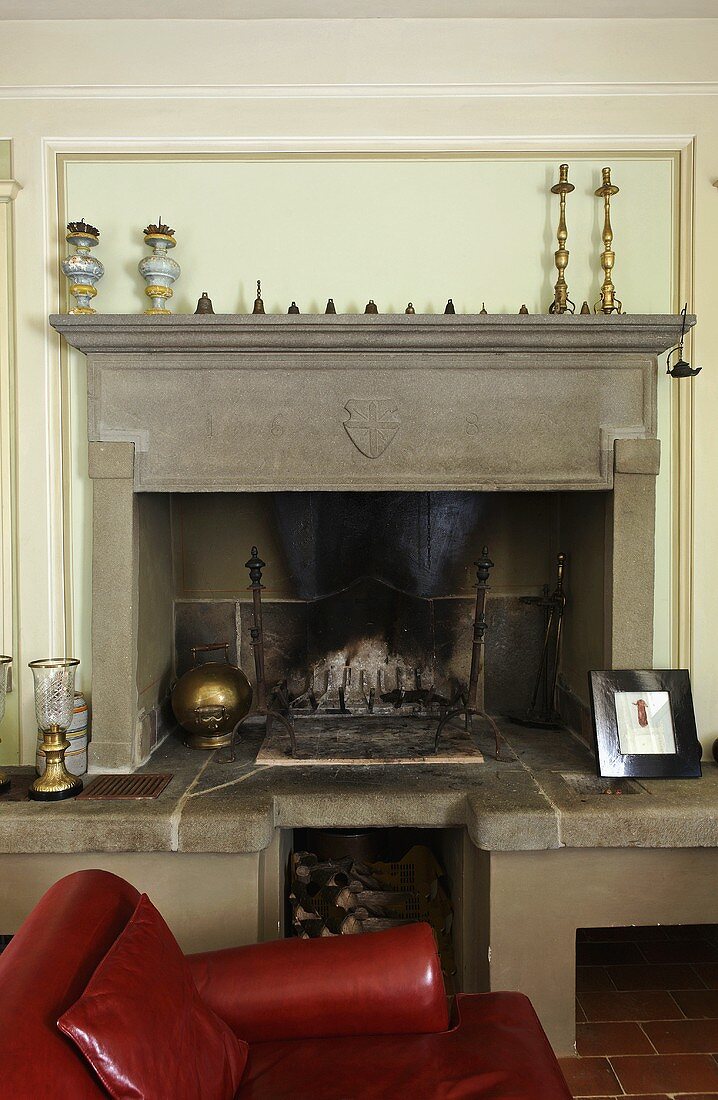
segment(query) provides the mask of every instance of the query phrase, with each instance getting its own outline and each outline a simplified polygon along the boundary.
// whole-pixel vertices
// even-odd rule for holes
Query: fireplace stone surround
[[[93,481],[93,713],[92,766],[105,769],[135,767],[148,757],[167,728],[167,689],[176,669],[173,621],[172,500],[180,494],[356,491],[550,493],[562,496],[561,546],[581,571],[574,587],[574,623],[589,622],[588,603],[593,602],[592,645],[580,638],[564,679],[567,703],[585,702],[585,663],[600,656],[605,667],[639,667],[652,665],[655,485],[660,453],[656,433],[656,357],[679,339],[680,319],[673,316],[231,316],[94,316],[52,316],[51,324],[88,358],[89,473]],[[590,498],[604,504],[588,523],[582,504]],[[244,554],[254,536],[236,531]]]
[[[188,370],[233,400],[242,431],[224,436],[222,456],[233,474],[220,499],[241,503],[259,476],[280,492],[295,478],[303,489],[350,489],[355,479],[396,491],[475,489],[514,502],[521,490],[560,497],[576,585],[572,600],[579,619],[602,620],[600,649],[606,663],[650,664],[655,472],[655,358],[680,332],[677,317],[576,318],[377,318],[53,318],[90,357],[91,471],[94,477],[94,691],[97,767],[131,767],[151,750],[146,732],[151,697],[137,674],[171,663],[171,593],[167,587],[172,494],[149,484],[159,474],[157,449],[176,448],[164,471],[208,502],[216,456],[206,448],[216,398]],[[530,995],[557,1054],[571,1054],[575,1042],[576,928],[637,924],[717,923],[718,767],[706,762],[702,781],[640,781],[616,790],[597,781],[589,749],[569,732],[526,729],[501,719],[502,759],[493,759],[491,738],[479,723],[475,736],[487,762],[476,766],[258,767],[262,728],[251,724],[232,764],[224,752],[196,753],[169,736],[140,768],[175,776],[156,801],[145,803],[70,802],[49,806],[25,800],[30,769],[13,769],[13,790],[0,801],[0,933],[13,932],[49,883],[81,866],[101,866],[127,877],[158,903],[185,950],[203,950],[283,936],[285,870],[297,829],[418,827],[433,834],[452,879],[459,989],[519,989]],[[345,431],[347,394],[365,399],[381,392],[396,400],[401,424],[382,456],[362,456]],[[312,399],[280,434],[271,436],[271,421],[306,362]],[[486,409],[514,439],[514,463],[507,464],[466,419]],[[301,465],[307,424],[319,426],[332,445],[309,471]],[[554,455],[547,494],[534,483],[526,439],[544,456]],[[601,582],[591,594],[596,606],[579,606],[577,594],[598,579],[578,568],[591,551],[600,562]],[[273,371],[276,405],[258,405],[258,429],[246,409],[267,384],[266,371]],[[563,670],[570,682],[587,658],[584,640],[574,638]],[[563,403],[563,382],[575,374],[586,403]],[[423,346],[421,378],[404,385]],[[181,423],[166,414],[171,403],[186,405]],[[451,430],[445,461],[435,446]],[[163,624],[161,631],[144,631],[146,619]],[[459,396],[446,384],[459,373]],[[173,402],[153,403],[165,390]]]

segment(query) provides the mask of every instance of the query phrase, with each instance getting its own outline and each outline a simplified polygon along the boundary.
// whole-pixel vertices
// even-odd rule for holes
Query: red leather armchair
[[[571,1096],[529,1000],[517,992],[457,996],[451,1023],[432,933],[426,925],[409,925],[387,933],[310,941],[288,940],[188,957],[201,998],[250,1046],[248,1063],[237,1097],[246,1100],[380,1100],[409,1097],[419,1100],[571,1100]],[[103,871],[80,871],[58,882],[45,894],[0,958],[0,1094],[14,1100],[94,1100],[107,1094],[72,1043],[57,1028],[57,1019],[81,996],[91,976],[132,915],[140,894],[124,880]],[[156,1095],[144,1100],[166,1100],[159,1082]],[[142,1043],[135,1034],[127,1042]]]

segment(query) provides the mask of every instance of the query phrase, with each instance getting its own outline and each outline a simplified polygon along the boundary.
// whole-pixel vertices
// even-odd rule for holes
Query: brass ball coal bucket
[[[174,716],[186,734],[185,744],[192,748],[213,749],[231,744],[233,728],[249,713],[252,700],[252,686],[242,670],[229,662],[229,642],[192,647],[194,667],[183,674],[173,688],[171,699]],[[197,653],[224,649],[225,661],[197,664]]]

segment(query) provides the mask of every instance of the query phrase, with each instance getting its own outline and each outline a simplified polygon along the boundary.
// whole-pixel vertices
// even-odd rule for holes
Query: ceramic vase
[[[179,277],[181,269],[177,262],[167,252],[176,246],[174,231],[162,223],[161,218],[157,225],[150,225],[145,229],[144,242],[153,248],[152,254],[142,259],[137,267],[146,283],[145,293],[150,300],[150,307],[143,312],[148,315],[159,315],[172,313],[167,304],[173,294],[172,285]]]
[[[75,250],[62,261],[61,268],[70,283],[70,291],[77,304],[67,312],[71,314],[93,314],[97,311],[90,304],[97,293],[95,285],[104,274],[104,265],[90,252],[99,242],[99,230],[83,221],[68,223],[66,240]]]

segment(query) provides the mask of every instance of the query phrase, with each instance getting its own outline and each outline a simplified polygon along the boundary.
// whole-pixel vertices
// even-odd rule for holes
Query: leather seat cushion
[[[423,1100],[571,1100],[571,1095],[529,1000],[518,992],[457,996],[457,1022],[452,1029],[441,1034],[371,1036],[251,1043],[248,1065],[237,1100],[350,1100],[356,1096],[366,1100],[394,1100],[398,1097],[419,1097]]]
[[[93,974],[82,996],[58,1020],[58,1028],[76,1044],[114,1100],[142,1100],[159,1094],[178,1100],[234,1100],[247,1059],[247,1046],[202,1002],[193,982],[189,966],[171,932],[146,895],[142,896],[128,923]]]

